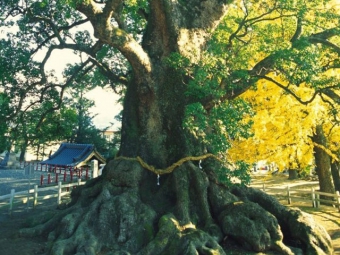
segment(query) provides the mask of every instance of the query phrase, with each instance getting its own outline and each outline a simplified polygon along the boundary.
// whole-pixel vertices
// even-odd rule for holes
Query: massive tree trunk
[[[193,139],[188,137],[182,127],[186,102],[184,95],[186,76],[166,64],[166,58],[175,53],[190,57],[193,52],[196,58],[203,49],[207,37],[227,10],[227,1],[191,1],[185,4],[186,8],[178,1],[150,1],[148,25],[142,46],[136,44],[126,35],[117,40],[117,36],[124,32],[108,28],[110,15],[104,10],[102,15],[95,15],[99,11],[84,3],[78,7],[91,21],[95,29],[95,34],[101,41],[118,48],[129,61],[133,70],[133,77],[127,88],[125,96],[122,126],[122,140],[118,157],[107,164],[101,177],[91,180],[83,187],[73,191],[71,204],[49,221],[32,229],[22,230],[22,234],[38,234],[47,236],[51,243],[51,254],[168,254],[225,254],[236,247],[241,248],[240,255],[245,249],[255,252],[275,251],[275,254],[293,254],[297,249],[306,254],[332,254],[331,240],[323,228],[317,225],[301,211],[282,206],[276,200],[261,192],[246,187],[229,189],[218,182],[213,172],[219,163],[207,158],[210,154],[203,154],[203,150],[196,150],[196,155],[187,143]],[[298,247],[287,246],[292,239],[301,245]],[[195,162],[199,159],[205,159],[201,169]],[[107,1],[108,4],[115,5],[121,1]]]
[[[178,74],[157,60],[151,59],[154,67],[153,71],[146,80],[141,83],[137,80],[141,77],[136,77],[129,86],[125,96],[124,109],[122,124],[121,148],[118,156],[134,157],[139,156],[148,163],[158,167],[163,168],[178,160],[187,154],[186,141],[182,128],[185,106],[183,93],[185,89],[180,80],[172,77],[178,77]]]
[[[323,131],[322,125],[317,125],[316,128],[315,132],[313,135],[312,140],[315,144],[314,147],[314,151],[316,170],[319,180],[320,191],[330,193],[334,193],[334,185],[332,181],[331,168],[331,162],[330,157],[326,151],[325,152],[325,148],[327,148],[326,138]]]

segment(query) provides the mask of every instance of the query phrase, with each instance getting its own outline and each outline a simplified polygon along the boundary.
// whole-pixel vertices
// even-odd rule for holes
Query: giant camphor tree
[[[32,97],[30,104],[48,99],[53,102],[53,108],[57,108],[66,89],[85,81],[100,86],[109,85],[124,96],[120,150],[117,157],[108,163],[101,177],[90,181],[82,188],[72,192],[72,201],[67,207],[44,224],[21,231],[22,235],[48,235],[50,254],[227,254],[237,247],[255,252],[274,252],[278,254],[294,254],[299,251],[305,254],[332,254],[331,240],[323,228],[315,223],[311,217],[296,209],[284,207],[270,196],[242,185],[228,186],[228,176],[235,175],[244,180],[240,163],[231,168],[222,156],[236,137],[250,135],[247,130],[250,124],[242,118],[251,114],[251,110],[238,96],[248,89],[256,89],[257,80],[266,79],[294,95],[294,87],[303,83],[315,89],[315,93],[332,102],[338,98],[336,76],[322,76],[324,72],[335,70],[338,66],[338,18],[335,3],[324,1],[307,3],[298,1],[148,0],[124,0],[90,1],[70,0],[52,1],[7,0],[1,8],[2,26],[10,26],[12,22],[18,22],[20,29],[1,40],[1,54],[5,72],[1,81],[5,92],[15,91],[18,105],[33,92],[60,96],[44,98]],[[48,72],[46,66],[54,51],[69,49],[80,55],[81,62],[68,67],[60,80],[56,81],[53,72]],[[93,28],[93,37],[88,28]],[[39,60],[37,54],[44,54]]]

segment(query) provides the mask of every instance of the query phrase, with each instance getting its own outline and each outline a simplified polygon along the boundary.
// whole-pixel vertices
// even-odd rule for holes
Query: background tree
[[[313,127],[317,121],[316,116],[320,116],[321,112],[317,110],[313,111],[313,106],[309,105],[305,106],[273,84],[266,82],[258,82],[256,91],[248,91],[241,96],[247,101],[250,102],[256,114],[252,119],[254,123],[252,130],[253,136],[248,139],[242,139],[238,141],[234,141],[233,146],[229,152],[230,156],[234,158],[250,161],[253,163],[263,160],[267,160],[268,164],[272,162],[276,164],[281,172],[285,169],[297,169],[298,165],[302,168],[308,167],[313,161],[312,145],[309,137],[313,132]]]
[[[310,168],[315,166],[318,171],[316,172],[319,178],[320,188],[323,192],[334,193],[334,188],[333,181],[336,182],[338,177],[331,178],[331,162],[337,162],[338,158],[331,151],[330,144],[338,142],[338,137],[333,135],[338,131],[337,112],[336,105],[330,105],[319,97],[306,105],[302,104],[297,100],[273,84],[265,82],[257,84],[257,90],[244,93],[243,98],[251,103],[256,114],[252,119],[254,121],[253,130],[254,136],[247,139],[242,139],[238,141],[234,141],[233,146],[229,151],[229,155],[235,159],[241,160],[245,160],[251,163],[257,162],[261,160],[265,160],[269,163],[273,162],[279,167],[280,171],[286,169],[298,171],[301,174],[310,174]],[[305,98],[312,95],[313,91],[301,85],[294,93],[298,93],[300,98]],[[308,169],[308,173],[302,172]],[[333,150],[337,149],[336,145]]]
[[[24,158],[27,148],[30,147],[36,148],[36,154],[37,160],[43,159],[50,152],[43,149],[49,146],[58,144],[61,141],[70,139],[77,122],[76,112],[64,103],[58,110],[45,114],[46,109],[49,109],[50,103],[45,101],[44,103],[28,111],[24,114],[19,114],[17,119],[11,130],[12,139],[14,144],[21,153],[20,160],[25,160]],[[44,116],[43,120],[40,116]]]
[[[9,34],[2,42],[5,55],[19,51],[12,56],[11,64],[23,57],[26,65],[5,66],[11,75],[2,81],[7,91],[13,89],[18,93],[18,103],[34,92],[35,98],[29,106],[42,100],[37,95],[47,92],[53,109],[59,109],[66,88],[76,86],[81,80],[90,81],[93,86],[108,84],[124,96],[120,150],[117,157],[107,165],[103,176],[88,183],[85,187],[74,192],[71,206],[42,226],[22,232],[28,234],[48,234],[53,243],[50,251],[55,254],[137,253],[142,254],[186,254],[209,253],[225,254],[229,247],[225,240],[236,240],[244,246],[257,252],[271,250],[284,254],[294,253],[283,241],[283,236],[295,239],[302,243],[306,254],[328,254],[332,252],[330,239],[323,229],[307,219],[301,211],[283,207],[275,200],[261,192],[241,186],[227,187],[221,183],[221,171],[244,177],[244,164],[225,164],[225,158],[220,158],[231,145],[232,140],[250,136],[248,116],[252,114],[247,104],[237,96],[254,87],[257,81],[266,80],[277,85],[300,101],[306,102],[294,93],[294,88],[303,84],[314,89],[314,94],[306,101],[312,101],[316,95],[322,95],[332,101],[337,100],[337,76],[323,76],[324,72],[338,69],[338,12],[330,2],[260,1],[223,1],[219,0],[201,1],[146,0],[132,1],[22,1],[11,0],[1,10],[5,18],[16,15],[20,30],[15,34]],[[64,72],[64,80],[55,80],[53,73],[46,72],[46,65],[54,51],[70,49],[80,56],[80,61]],[[93,28],[93,38],[87,28],[80,28],[85,23]],[[42,61],[33,57],[36,52],[43,53]],[[10,26],[11,19],[5,19],[2,24]]]
[[[339,125],[336,125],[338,122],[335,114],[333,123],[328,123],[327,127],[325,128],[326,130],[328,145],[329,146],[327,151],[330,157],[331,167],[331,171],[333,179],[334,187],[336,191],[340,191],[340,172],[339,161],[340,157],[339,150]],[[337,111],[336,111],[332,113],[337,113]]]
[[[8,126],[6,122],[2,120],[4,120],[5,120],[10,111],[9,104],[9,97],[2,93],[0,93],[0,118],[2,121],[0,123],[0,152],[2,152],[9,149],[8,132]]]
[[[323,148],[327,148],[327,142],[322,125],[317,125],[315,129],[315,131],[312,137],[312,141],[316,144],[314,148],[316,171],[319,177],[320,189],[321,190],[331,193],[334,193],[334,185],[332,181],[331,174],[331,159],[329,155],[325,149]]]
[[[89,144],[93,144],[100,153],[104,155],[108,155],[109,151],[109,146],[108,142],[103,135],[103,133],[107,128],[101,130],[95,127],[93,123],[93,119],[95,116],[91,115],[90,108],[94,106],[94,102],[84,97],[86,90],[82,88],[75,91],[71,94],[72,100],[70,107],[76,111],[77,117],[77,125],[73,126],[72,134],[67,140],[72,143]]]

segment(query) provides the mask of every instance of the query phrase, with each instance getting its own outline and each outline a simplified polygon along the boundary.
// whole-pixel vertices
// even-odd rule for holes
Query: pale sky
[[[97,115],[93,120],[93,121],[97,128],[104,128],[108,126],[111,126],[110,123],[114,122],[114,125],[109,130],[115,131],[120,125],[114,118],[122,109],[121,105],[117,103],[118,96],[108,89],[103,89],[98,87],[84,95],[88,98],[95,101],[95,106],[91,110],[92,113]]]

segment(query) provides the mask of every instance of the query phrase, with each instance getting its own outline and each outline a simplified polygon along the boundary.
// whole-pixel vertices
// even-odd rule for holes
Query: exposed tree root
[[[303,212],[297,208],[290,208],[282,205],[274,198],[258,190],[244,187],[234,187],[231,192],[245,201],[251,201],[256,203],[273,215],[277,218],[286,239],[290,239],[301,244],[305,254],[312,255],[329,254],[333,253],[332,243],[330,237],[322,226],[316,224],[313,218],[308,214]]]
[[[162,179],[161,185],[158,186],[150,172],[145,171],[136,161],[116,160],[108,164],[105,175],[90,182],[84,187],[73,192],[73,200],[69,207],[57,214],[49,221],[34,228],[21,230],[22,235],[46,235],[51,243],[50,252],[55,255],[80,254],[92,255],[97,254],[163,254],[228,254],[224,245],[224,240],[230,238],[237,241],[240,247],[246,250],[257,252],[275,251],[276,254],[291,255],[296,253],[286,244],[286,240],[295,239],[300,241],[300,250],[309,255],[324,255],[332,254],[332,248],[330,238],[323,228],[316,225],[312,218],[298,210],[287,208],[281,205],[273,198],[259,191],[245,187],[235,187],[230,190],[210,180],[206,173],[190,162],[185,163],[179,167],[170,175]]]

